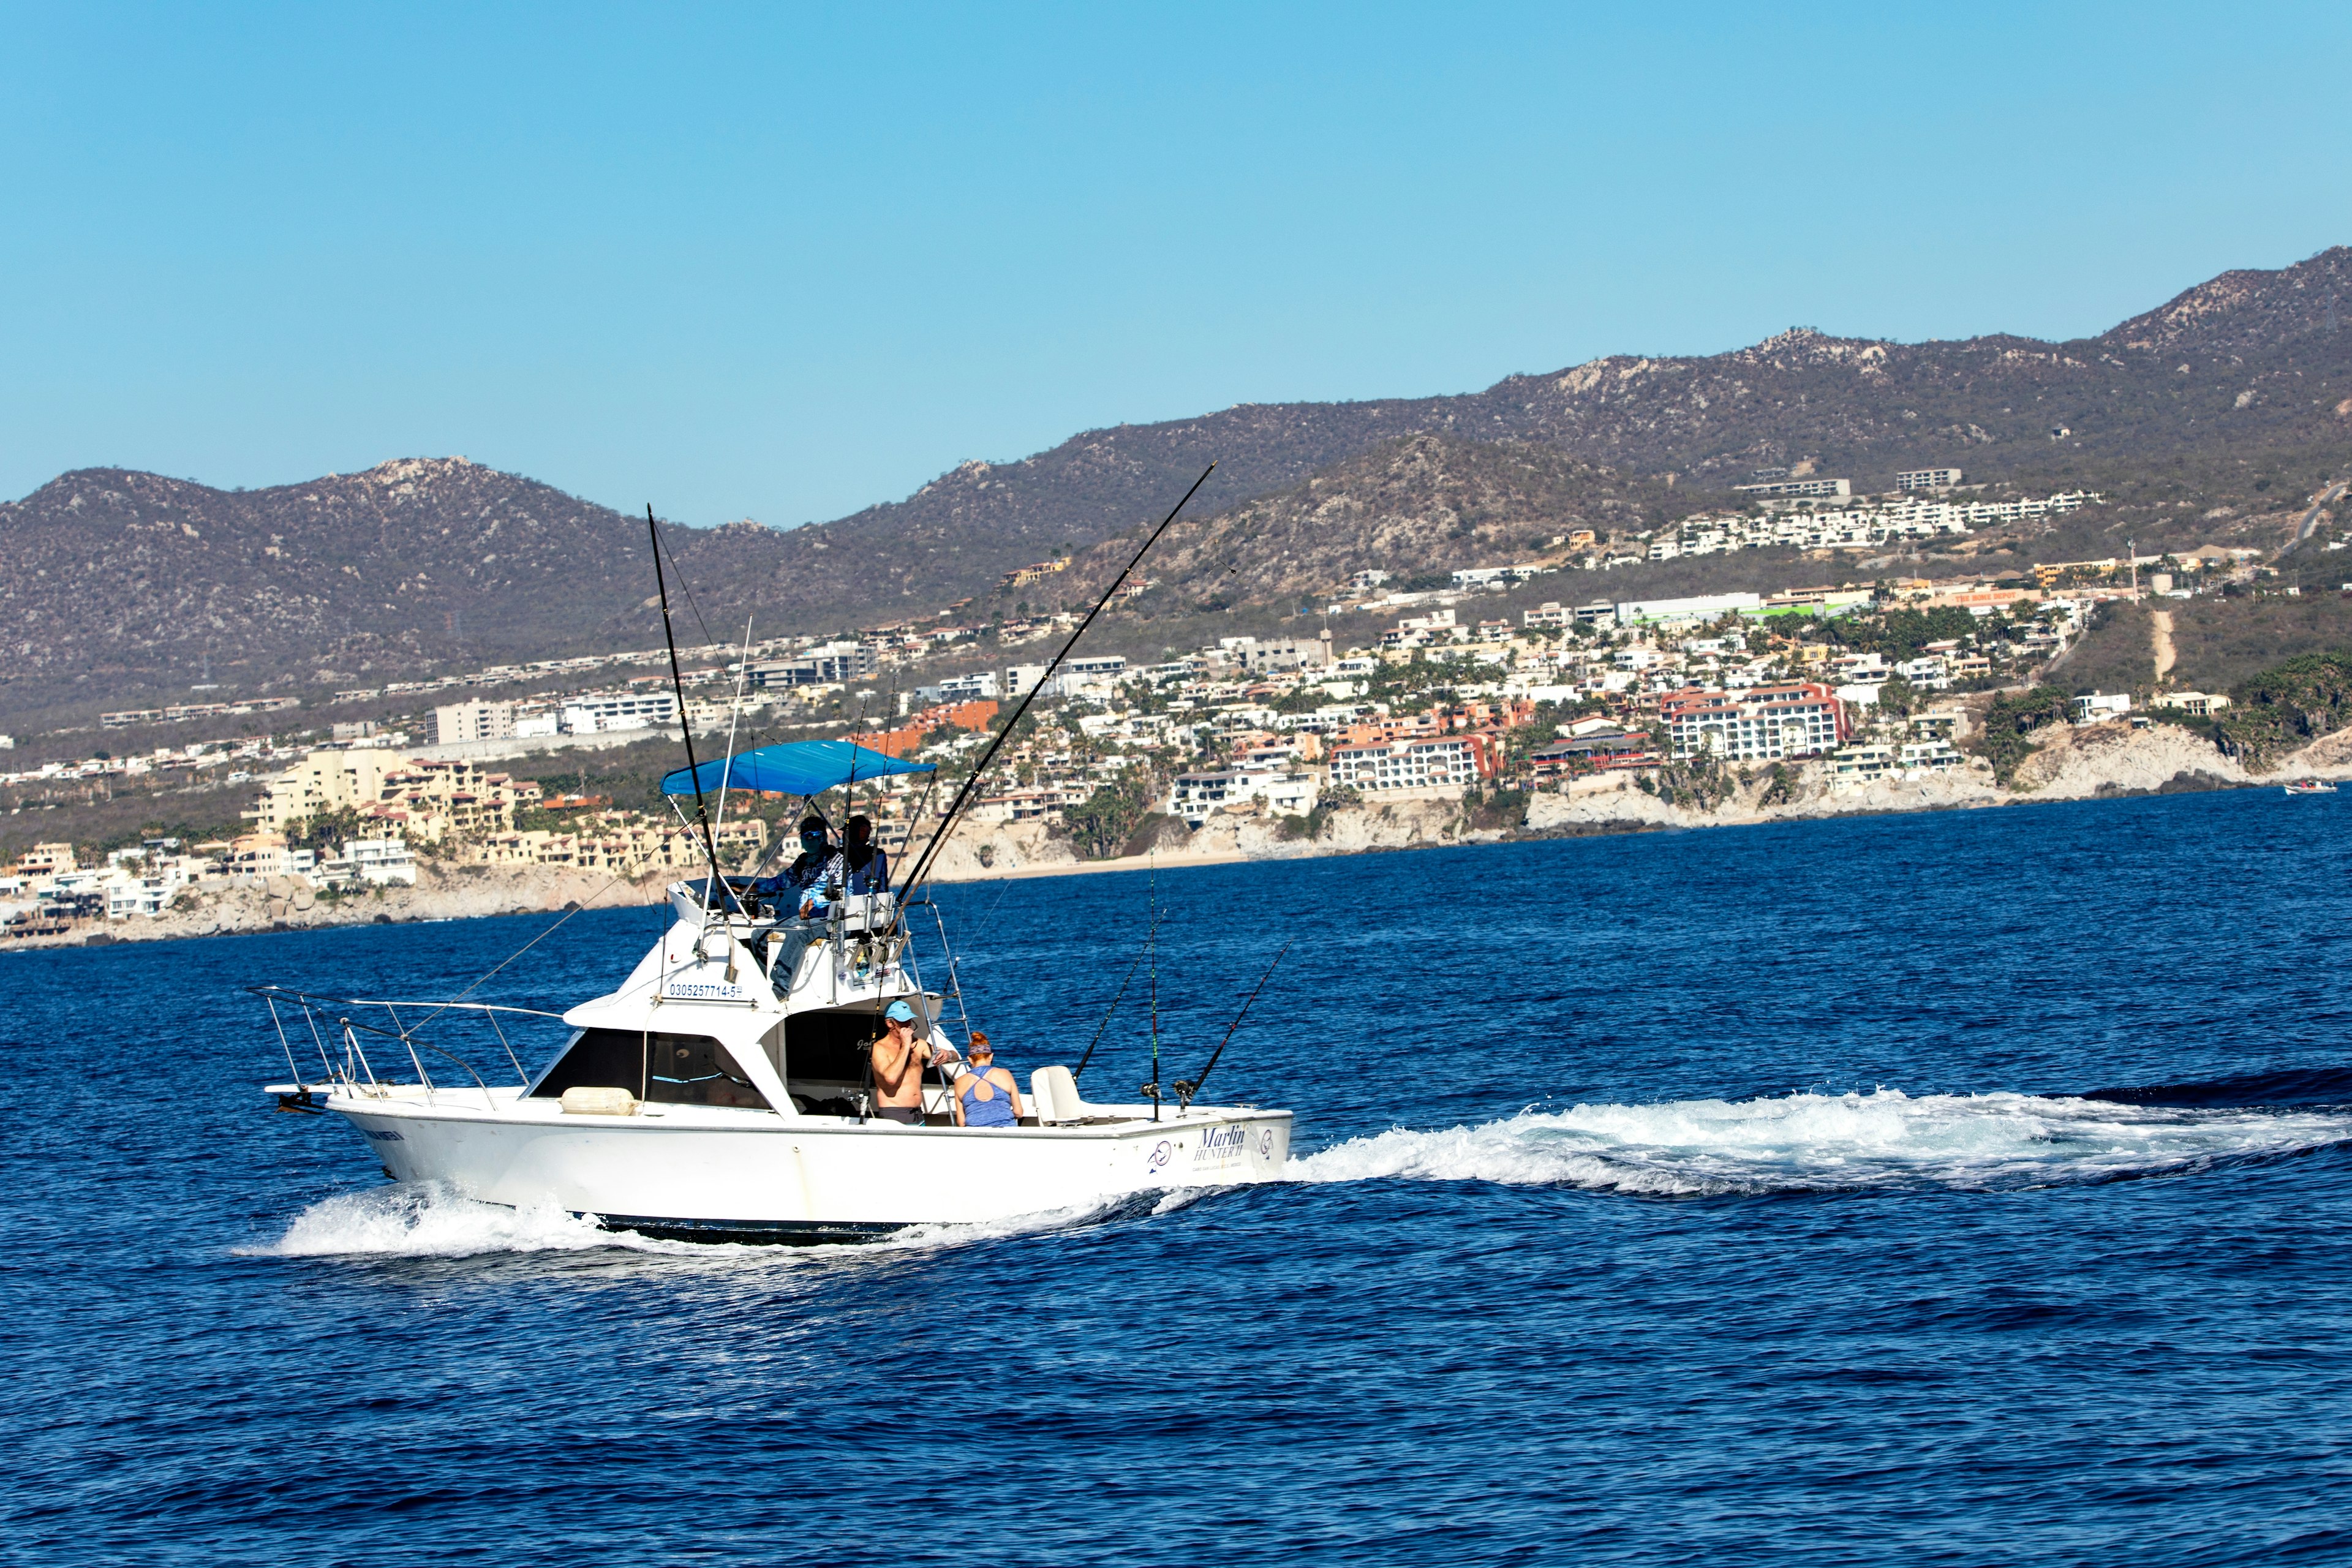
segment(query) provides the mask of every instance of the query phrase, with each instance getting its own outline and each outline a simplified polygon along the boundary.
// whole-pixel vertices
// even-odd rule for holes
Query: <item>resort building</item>
[[[1350,787],[1368,794],[1425,789],[1464,790],[1498,772],[1498,737],[1475,732],[1457,736],[1338,745],[1330,752],[1330,777],[1334,786]]]
[[[1850,738],[1843,705],[1825,684],[1805,682],[1757,687],[1738,693],[1705,691],[1671,694],[1661,700],[1660,713],[1667,727],[1671,755],[1679,759],[1708,754],[1727,761],[1774,761],[1827,753]]]

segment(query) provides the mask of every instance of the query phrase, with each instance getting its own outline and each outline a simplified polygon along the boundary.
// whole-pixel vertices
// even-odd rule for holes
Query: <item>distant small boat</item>
[[[2283,787],[2283,793],[2288,795],[2305,795],[2336,793],[2337,787],[2335,784],[2313,779],[2304,779],[2286,784]]]

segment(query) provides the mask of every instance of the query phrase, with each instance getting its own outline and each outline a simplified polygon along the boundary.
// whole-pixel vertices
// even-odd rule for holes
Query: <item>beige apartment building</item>
[[[635,813],[610,812],[588,822],[579,833],[562,833],[536,829],[497,833],[470,847],[462,858],[467,863],[503,866],[551,865],[630,875],[658,868],[706,873],[705,853],[699,836],[680,824],[655,821]],[[714,836],[721,867],[732,873],[744,869],[767,842],[767,825],[754,816],[719,825]]]
[[[257,806],[243,814],[262,832],[287,834],[320,815],[347,809],[383,820],[387,828],[414,842],[437,842],[453,834],[468,836],[511,831],[516,805],[539,797],[538,784],[488,771],[476,762],[420,761],[379,748],[317,752],[264,783]]]

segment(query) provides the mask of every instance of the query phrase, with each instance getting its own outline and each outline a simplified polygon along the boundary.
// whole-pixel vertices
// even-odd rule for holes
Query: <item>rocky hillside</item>
[[[0,691],[11,708],[23,706],[19,693],[88,689],[106,700],[194,681],[206,666],[223,686],[248,692],[412,666],[462,647],[489,658],[578,645],[598,623],[643,597],[649,576],[643,524],[525,479],[456,458],[392,462],[362,473],[259,490],[230,491],[122,469],[71,472],[0,511],[6,569],[0,572],[0,614],[10,640]]]
[[[1954,462],[1983,477],[2054,478],[2071,469],[2184,455],[2297,450],[2352,440],[2352,333],[2331,324],[2331,297],[2352,293],[2352,248],[2336,247],[2284,270],[2229,272],[2097,337],[2061,344],[2008,336],[1914,344],[1842,339],[1799,328],[1740,351],[1706,357],[1612,356],[1549,374],[1510,376],[1482,393],[1449,397],[1328,405],[1243,405],[1195,419],[1091,432],[1014,465],[968,464],[909,498],[830,526],[870,538],[908,534],[944,541],[964,529],[1035,545],[1083,544],[1156,512],[1213,457],[1223,464],[1202,500],[1211,510],[1295,485],[1312,472],[1399,436],[1426,431],[1465,441],[1536,441],[1593,463],[1721,489],[1760,468],[1805,461],[1880,489],[1902,468]]]
[[[1423,433],[1387,441],[1275,495],[1247,502],[1172,532],[1147,569],[1172,597],[1193,604],[1276,603],[1323,591],[1368,567],[1386,570],[1404,579],[1539,556],[1556,536],[1573,529],[1646,528],[1665,520],[1677,492],[1663,480],[1640,479],[1526,442],[1475,442]],[[1102,585],[1131,557],[1135,541],[1124,539],[1097,547],[1072,569],[1076,582]]]
[[[1799,329],[1728,354],[1682,358],[1615,356],[1456,396],[1327,405],[1243,405],[1192,419],[1093,431],[1016,463],[964,463],[906,500],[788,533],[751,524],[676,532],[673,545],[713,626],[754,605],[766,629],[828,630],[984,595],[1009,568],[1066,550],[1085,551],[1158,516],[1213,457],[1221,466],[1157,574],[1202,601],[1319,588],[1363,563],[1416,575],[1606,509],[1652,507],[1670,478],[1679,492],[1722,490],[1757,469],[1804,462],[1877,489],[1899,468],[1941,462],[2030,485],[2151,483],[2140,520],[2094,519],[2053,548],[2089,550],[2089,530],[2236,518],[2255,533],[2277,532],[2279,498],[2301,497],[2352,441],[2352,336],[2338,329],[2331,302],[2352,275],[2352,251],[2338,247],[2283,270],[2230,272],[2096,338],[2058,344],[2005,336],[1916,345],[1841,339]],[[0,726],[179,695],[205,666],[236,690],[282,689],[438,664],[493,661],[656,637],[640,521],[530,480],[455,459],[394,461],[361,474],[242,492],[117,469],[74,472],[0,510],[0,595],[12,656],[0,669]]]

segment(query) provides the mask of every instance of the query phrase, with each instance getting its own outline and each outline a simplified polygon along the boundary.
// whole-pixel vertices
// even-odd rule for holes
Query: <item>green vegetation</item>
[[[1118,855],[1150,815],[1150,803],[1157,795],[1157,782],[1149,768],[1130,767],[1122,772],[1115,782],[1101,785],[1085,802],[1064,810],[1064,823],[1079,855],[1086,859],[1102,859]]]
[[[2297,596],[2271,592],[2199,596],[2193,600],[2102,605],[2075,648],[2053,674],[2075,692],[2127,690],[2147,694],[2154,682],[2152,615],[2161,612],[2170,616],[2176,659],[2168,679],[2175,690],[2226,691],[2294,658],[2352,648],[2352,599],[2339,594],[2305,592]]]
[[[1713,757],[1705,755],[1635,775],[1636,786],[1669,804],[1710,812],[1732,797],[1738,787],[1737,778]]]
[[[1979,732],[1970,742],[1970,748],[1991,763],[1996,779],[2005,786],[2011,784],[2018,767],[2039,747],[2028,737],[2045,723],[2067,721],[2072,695],[2062,689],[2044,685],[2021,693],[2005,693],[1996,697],[1988,709]]]
[[[322,859],[336,852],[341,845],[352,839],[382,837],[382,825],[364,818],[352,807],[341,807],[314,816],[293,826],[287,834],[289,847],[314,849]]]
[[[1471,830],[1509,830],[1520,826],[1526,819],[1528,801],[1528,792],[1522,789],[1498,788],[1484,791],[1475,787],[1465,792],[1463,802],[1465,826]]]
[[[1323,805],[1319,803],[1306,815],[1285,815],[1276,820],[1277,837],[1284,841],[1312,840],[1319,838],[1329,825],[1331,812]]]
[[[2352,654],[2331,652],[2294,658],[2242,683],[2232,693],[2232,705],[2213,726],[2217,740],[2225,752],[2237,757],[2256,772],[2267,769],[2287,752],[2352,723]]]
[[[1897,676],[1881,683],[1876,707],[1883,713],[1901,717],[1907,716],[1922,705],[1921,693],[1908,681]]]

